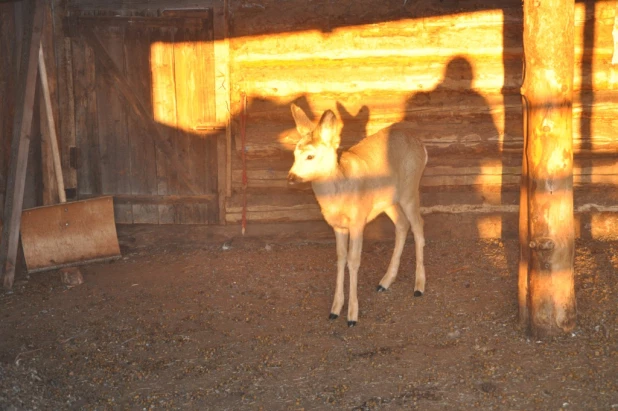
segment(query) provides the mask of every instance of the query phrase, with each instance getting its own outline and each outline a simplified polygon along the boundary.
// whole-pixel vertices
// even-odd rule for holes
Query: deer
[[[411,226],[415,244],[416,262],[414,297],[421,297],[425,291],[425,271],[423,257],[425,241],[420,206],[419,184],[428,159],[427,151],[423,143],[409,130],[387,127],[367,137],[348,149],[338,152],[341,141],[337,117],[332,110],[325,110],[316,125],[299,106],[292,103],[291,110],[297,130],[301,137],[294,148],[294,162],[288,174],[288,184],[310,183],[324,219],[333,228],[336,240],[337,270],[335,293],[329,319],[334,320],[338,318],[344,304],[344,281],[346,264],[349,272],[349,287],[347,323],[350,328],[357,325],[359,310],[357,288],[364,229],[367,224],[383,212],[394,222],[396,235],[394,250],[387,270],[377,287],[378,293],[387,291],[397,276],[402,253],[408,232]]]

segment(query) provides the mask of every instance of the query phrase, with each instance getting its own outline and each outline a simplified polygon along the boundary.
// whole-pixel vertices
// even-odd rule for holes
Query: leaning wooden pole
[[[0,240],[0,275],[3,279],[4,288],[12,289],[16,269],[22,208],[23,204],[29,147],[30,144],[35,91],[41,35],[45,19],[44,6],[44,0],[31,1],[34,8],[29,18],[24,34],[22,54],[22,61],[18,80],[16,110],[13,125],[13,138],[11,143],[10,162],[7,183],[4,216],[4,223]]]
[[[574,328],[576,315],[573,266],[574,258],[572,106],[574,62],[574,0],[524,0],[524,32],[523,36],[525,65],[522,93],[525,111],[524,184],[522,188],[522,212],[527,214],[527,218],[520,218],[521,259],[529,258],[527,262],[522,261],[520,265],[520,317],[532,335],[540,337],[568,332]]]

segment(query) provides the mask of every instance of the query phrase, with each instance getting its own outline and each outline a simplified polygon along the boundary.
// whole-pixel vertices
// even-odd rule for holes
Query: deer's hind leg
[[[425,239],[424,235],[423,220],[420,213],[420,202],[417,195],[412,197],[409,202],[401,203],[401,206],[405,214],[411,225],[415,243],[416,265],[414,296],[419,297],[423,295],[425,290],[425,284],[426,280],[425,276],[424,259],[424,251]]]
[[[385,210],[385,212],[395,224],[396,234],[394,251],[387,271],[377,287],[377,292],[382,292],[387,290],[395,279],[398,273],[399,266],[402,253],[405,243],[410,224],[402,209],[399,205],[396,204]]]

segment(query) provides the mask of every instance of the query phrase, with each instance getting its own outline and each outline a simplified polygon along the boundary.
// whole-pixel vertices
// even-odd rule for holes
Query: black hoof
[[[348,327],[351,327],[349,328],[356,326],[357,322],[355,321],[348,321]]]
[[[383,292],[387,291],[387,289],[380,285],[378,285],[376,289],[377,292]]]
[[[339,315],[332,313],[330,313],[329,318],[329,320],[334,320],[338,318],[339,316]]]
[[[416,290],[414,293],[414,297],[421,297],[423,296],[423,292]]]

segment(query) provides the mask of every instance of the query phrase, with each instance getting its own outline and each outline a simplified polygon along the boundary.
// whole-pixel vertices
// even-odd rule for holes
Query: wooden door
[[[116,218],[118,223],[210,224],[219,222],[217,175],[217,140],[225,138],[223,129],[215,124],[215,106],[212,14],[207,18],[159,17],[105,17],[73,18],[68,22],[72,36],[72,66],[75,108],[78,196],[83,198],[103,194],[114,194]]]

